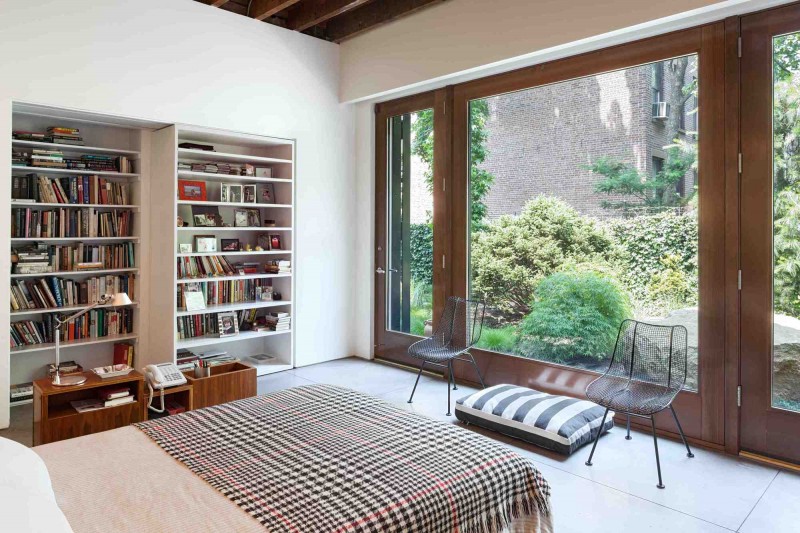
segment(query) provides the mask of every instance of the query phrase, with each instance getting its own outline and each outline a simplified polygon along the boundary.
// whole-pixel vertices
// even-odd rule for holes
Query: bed
[[[35,448],[47,467],[58,504],[75,532],[161,532],[166,531],[275,532],[458,531],[525,531],[549,533],[552,529],[548,484],[530,462],[503,445],[459,427],[437,421],[370,396],[341,387],[312,384]]]

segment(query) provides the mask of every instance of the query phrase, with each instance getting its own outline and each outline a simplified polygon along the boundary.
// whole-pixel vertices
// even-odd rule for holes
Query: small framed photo
[[[194,247],[198,253],[208,253],[217,251],[217,241],[216,236],[212,235],[198,235],[194,237]]]
[[[266,167],[256,167],[255,170],[255,176],[257,177],[268,178],[272,178],[272,168]]]
[[[234,209],[234,227],[245,227],[249,226],[249,215],[248,217],[249,209]]]
[[[197,201],[207,201],[206,183],[202,181],[178,180],[178,194],[180,200]]]
[[[192,253],[192,244],[179,244],[179,252],[182,253]]]
[[[221,239],[221,245],[222,251],[240,251],[240,241],[237,239]]]
[[[254,184],[250,185],[243,185],[243,203],[256,203],[257,190],[257,186]]]
[[[273,301],[273,286],[266,286],[264,287],[256,287],[256,301],[264,302],[265,301]]]
[[[263,250],[270,250],[270,240],[269,235],[263,234],[257,236],[257,245]]]
[[[243,168],[241,170],[243,176],[255,176],[255,171],[256,169],[254,165],[249,164],[245,164]]]
[[[238,325],[237,315],[235,311],[224,312],[218,313],[218,331],[220,337],[225,337],[238,335],[239,332]]]
[[[261,203],[268,204],[272,204],[276,203],[275,192],[274,184],[268,183],[263,186],[262,190],[261,199]]]
[[[281,240],[281,236],[278,234],[270,234],[269,236],[270,250],[281,250],[283,249]]]
[[[240,184],[236,184],[223,183],[221,186],[221,201],[231,203],[242,203],[243,193],[243,186]]]

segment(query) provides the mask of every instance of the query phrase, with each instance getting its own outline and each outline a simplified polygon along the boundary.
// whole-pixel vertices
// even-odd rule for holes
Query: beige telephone
[[[147,365],[144,371],[150,393],[150,397],[147,408],[156,413],[164,413],[164,388],[186,384],[187,380],[174,363],[163,363],[156,365]],[[152,402],[154,393],[154,388],[161,390],[161,408],[160,410],[152,406]]]

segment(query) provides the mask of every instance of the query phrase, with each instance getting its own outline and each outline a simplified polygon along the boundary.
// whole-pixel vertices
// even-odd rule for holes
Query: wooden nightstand
[[[135,370],[126,376],[116,378],[102,379],[92,372],[86,372],[87,380],[84,384],[70,387],[59,387],[53,386],[50,378],[33,381],[34,397],[34,413],[33,442],[34,446],[122,427],[145,419],[145,411],[144,376]],[[111,386],[118,387],[127,386],[135,397],[135,401],[127,404],[80,413],[71,405],[72,401],[97,398],[100,390]]]

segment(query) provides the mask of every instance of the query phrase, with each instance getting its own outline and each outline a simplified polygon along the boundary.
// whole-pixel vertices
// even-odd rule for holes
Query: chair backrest
[[[485,306],[483,302],[454,297],[449,297],[433,337],[440,344],[455,350],[465,350],[472,346],[480,339],[485,312]]]
[[[664,386],[675,391],[682,389],[686,381],[687,369],[687,331],[684,326],[658,325],[649,324],[633,320],[624,320],[620,326],[612,361],[606,374]]]

